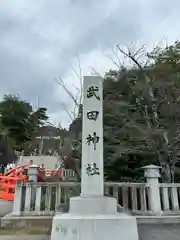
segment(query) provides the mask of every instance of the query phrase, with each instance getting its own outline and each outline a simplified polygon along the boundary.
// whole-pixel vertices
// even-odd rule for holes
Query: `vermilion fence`
[[[10,201],[14,200],[14,195],[16,184],[17,179],[24,179],[22,180],[26,181],[28,180],[28,176],[20,176],[16,177],[8,176],[0,176],[0,198],[6,200]]]
[[[26,175],[25,173],[25,169],[28,169],[26,168],[32,164],[27,164],[29,165],[22,166],[18,166],[10,170],[5,172],[4,175],[1,175],[0,173],[0,198],[6,200],[10,201],[14,200],[14,194],[16,185],[16,181],[19,179],[23,179],[25,183],[27,180],[28,182],[29,177],[26,172]],[[45,182],[46,180],[46,176],[49,176],[58,175],[61,177],[65,175],[67,175],[66,174],[65,170],[61,169],[57,170],[50,170],[48,171],[43,168],[41,168],[39,167],[38,177],[38,181],[41,182]]]

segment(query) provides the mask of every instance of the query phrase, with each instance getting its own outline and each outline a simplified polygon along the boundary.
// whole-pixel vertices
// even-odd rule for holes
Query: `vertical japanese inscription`
[[[87,117],[89,120],[93,120],[96,121],[98,117],[99,113],[98,111],[90,111],[88,112],[87,113]]]
[[[93,98],[99,101],[100,100],[99,87],[97,86],[92,86],[92,85],[88,87],[86,96],[88,99]],[[93,149],[96,150],[96,146],[98,142],[99,144],[99,136],[97,136],[96,132],[93,132],[93,134],[89,134],[86,138],[86,144],[90,145],[93,144]],[[91,163],[93,164],[87,164],[86,168],[86,172],[88,176],[99,175],[100,175],[99,169],[96,165],[96,163]],[[96,121],[99,115],[99,111],[93,110],[91,110],[87,112],[87,119],[89,120]]]
[[[99,169],[96,165],[96,163],[92,163],[92,165],[88,164],[87,163],[86,172],[88,176],[91,176],[96,175],[100,175]]]
[[[100,100],[99,91],[99,87],[95,86],[90,86],[87,90],[87,98],[91,98],[94,97],[98,100]]]
[[[94,145],[94,150],[96,150],[96,145],[99,141],[99,137],[97,135],[96,137],[96,132],[94,132],[92,136],[90,133],[86,139],[86,142],[90,147],[91,143]]]
[[[86,98],[93,98],[93,97],[97,99],[98,100],[100,100],[99,91],[99,87],[97,86],[92,86],[92,85],[88,87],[86,96],[88,97]],[[86,142],[90,147],[91,143],[94,145],[94,150],[96,150],[96,145],[99,141],[99,137],[96,134],[96,132],[94,132],[93,135],[89,134],[86,139]],[[96,121],[98,117],[99,113],[99,112],[94,110],[92,111],[88,111],[87,113],[87,117],[89,120],[93,120]]]

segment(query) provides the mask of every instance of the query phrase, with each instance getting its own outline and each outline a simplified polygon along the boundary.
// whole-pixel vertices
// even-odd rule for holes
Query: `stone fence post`
[[[28,171],[29,181],[36,182],[37,182],[38,178],[38,172],[39,166],[37,165],[33,164],[29,166],[28,167]]]
[[[15,192],[14,195],[13,208],[12,215],[19,215],[21,214],[22,198],[22,188],[24,181],[21,179],[17,179],[16,182]]]
[[[24,196],[22,185],[23,187],[24,181],[25,180],[17,179],[16,184],[14,196],[13,208],[12,215],[20,215],[21,213],[22,202],[25,201],[25,205],[28,199],[29,202],[32,199],[34,202],[35,200],[36,189],[31,187],[26,186],[26,193]],[[38,174],[38,170],[39,166],[35,165],[31,165],[28,167],[28,171],[29,181],[32,182],[37,182]]]
[[[24,210],[28,212],[31,208],[31,206],[35,206],[36,196],[36,185],[33,184],[38,182],[39,166],[34,164],[33,164],[29,166],[28,167],[28,174],[29,178],[28,182],[30,183],[30,186],[26,186],[26,195],[25,206],[26,206],[28,207]],[[30,199],[30,201],[27,200]],[[26,203],[27,201],[27,205]]]
[[[149,165],[144,167],[143,166],[144,172],[145,170],[144,175],[148,184],[149,184],[149,191],[148,198],[150,206],[150,210],[152,211],[153,215],[160,216],[158,215],[162,215],[161,204],[160,196],[159,179],[160,175],[159,171],[160,167],[158,166],[153,165]]]

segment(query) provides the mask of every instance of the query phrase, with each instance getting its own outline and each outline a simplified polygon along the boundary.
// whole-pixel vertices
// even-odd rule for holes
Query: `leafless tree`
[[[78,56],[77,58],[78,70],[75,69],[70,63],[69,66],[70,68],[78,79],[79,81],[79,89],[78,87],[74,85],[74,94],[67,85],[62,77],[59,77],[55,80],[58,84],[65,92],[70,98],[72,100],[73,106],[72,111],[68,109],[67,104],[61,100],[60,104],[62,108],[66,113],[71,123],[77,119],[80,113],[79,111],[81,111],[80,106],[82,106],[83,82],[82,71],[80,61]],[[80,159],[76,157],[74,153],[77,152],[81,152],[81,144],[79,144],[79,137],[81,130],[81,126],[78,125],[74,130],[74,136],[73,141],[68,136],[66,139],[62,150],[62,154],[64,157],[65,162],[65,166],[74,170],[77,176],[78,180],[82,179],[81,178],[80,169],[80,162],[79,164]],[[62,128],[61,122],[58,127]],[[74,146],[74,142],[76,143]]]
[[[178,152],[177,146],[177,142],[180,137],[175,136],[173,139],[169,137],[169,132],[164,128],[160,127],[159,122],[159,114],[157,110],[156,100],[154,94],[154,90],[152,86],[153,79],[147,74],[146,68],[149,68],[150,64],[152,60],[146,51],[145,45],[137,49],[135,45],[122,47],[119,43],[113,51],[115,55],[117,60],[114,60],[114,57],[109,56],[109,57],[118,69],[122,69],[124,66],[124,57],[130,60],[131,67],[137,68],[145,82],[148,96],[149,99],[151,99],[150,106],[145,105],[144,108],[144,114],[146,121],[147,126],[150,132],[154,132],[154,127],[158,129],[162,140],[163,138],[163,149],[166,149],[166,153],[167,155],[168,161],[163,160],[163,156],[158,149],[157,152],[158,161],[164,172],[168,181],[174,181],[174,173],[175,165],[177,161],[177,155],[176,151]],[[149,115],[147,108],[151,107],[153,115],[153,121],[155,125],[153,127],[151,120],[150,122],[151,117]],[[169,99],[167,95],[166,101],[167,99],[167,104],[171,104]],[[119,71],[119,74],[122,74],[122,71]],[[123,62],[119,60],[123,58]],[[174,151],[174,153],[171,152]]]

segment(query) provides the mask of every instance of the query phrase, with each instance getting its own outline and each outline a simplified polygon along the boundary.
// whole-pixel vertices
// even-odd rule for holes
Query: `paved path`
[[[139,226],[139,240],[180,240],[180,225],[167,224],[163,225],[156,224],[152,225],[145,225]]]
[[[171,224],[167,225],[162,225],[156,224],[158,225],[145,225],[139,226],[139,240],[180,240],[180,225],[175,225]],[[8,236],[0,236],[0,240],[50,240],[50,236]]]
[[[0,236],[0,240],[50,240],[50,236],[32,236],[28,235],[30,236]]]
[[[13,205],[12,202],[0,199],[0,217],[1,217],[10,212],[12,212]]]

